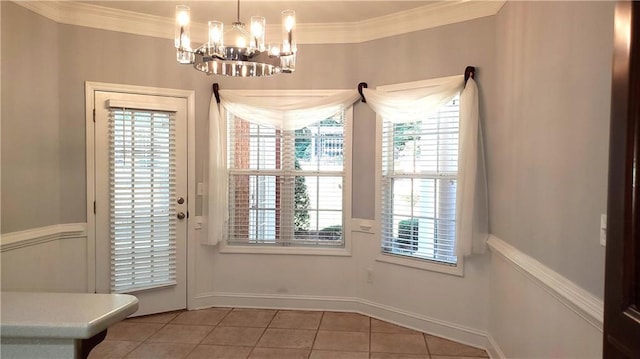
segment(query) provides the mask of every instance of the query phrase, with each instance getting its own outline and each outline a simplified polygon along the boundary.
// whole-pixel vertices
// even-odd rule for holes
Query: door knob
[[[177,214],[177,218],[180,220],[184,219],[186,216],[184,212],[178,212]]]

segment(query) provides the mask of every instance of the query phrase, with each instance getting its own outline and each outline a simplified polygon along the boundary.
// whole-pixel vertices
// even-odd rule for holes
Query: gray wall
[[[58,88],[59,77],[58,24],[40,16],[34,16],[31,12],[13,4],[2,2],[2,120],[1,154],[2,173],[1,182],[2,204],[1,228],[4,233],[60,223],[61,199],[60,185],[62,178],[60,171],[60,147],[64,139],[60,136]]]
[[[490,195],[491,232],[599,297],[603,296],[605,249],[599,245],[600,214],[606,213],[610,95],[614,2],[508,2],[496,16],[496,69],[495,116],[488,121],[486,128],[489,191]]]

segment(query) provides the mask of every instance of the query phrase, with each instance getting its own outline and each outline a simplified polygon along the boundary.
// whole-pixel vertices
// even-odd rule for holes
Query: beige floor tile
[[[202,340],[201,344],[229,345],[232,346],[253,346],[257,343],[264,331],[264,328],[236,327],[222,327],[218,326],[209,335]]]
[[[449,340],[431,335],[425,334],[426,339],[429,352],[432,355],[457,356],[478,357],[489,357],[486,351],[482,349],[473,347]]]
[[[152,323],[138,323],[127,321],[116,323],[116,324],[108,328],[106,339],[109,340],[138,341],[144,341],[164,326],[164,324]]]
[[[209,309],[197,310],[192,311],[188,311],[181,313],[175,318],[171,322],[171,324],[199,325],[218,325],[221,320],[230,312],[230,309],[222,308],[213,308]]]
[[[320,330],[317,334],[313,349],[318,350],[353,351],[369,351],[369,333],[359,332],[335,331],[326,331]]]
[[[433,357],[431,357],[427,354],[415,354],[393,353],[371,353],[370,358],[371,359],[429,359],[433,359]]]
[[[425,340],[422,334],[406,334],[384,333],[371,333],[371,352],[396,353],[419,354],[428,354]]]
[[[319,326],[323,312],[290,311],[278,311],[277,313],[269,325],[269,327],[275,328],[294,329],[312,329],[317,330]]]
[[[224,326],[251,327],[258,327],[263,328],[267,327],[275,315],[277,310],[249,309],[240,309],[234,308],[220,323],[219,325]]]
[[[386,333],[407,334],[422,334],[422,333],[414,330],[390,323],[373,318],[371,320],[371,333]]]
[[[329,312],[325,312],[322,318],[320,326],[320,330],[341,331],[352,331],[369,332],[370,326],[370,318],[356,313]]]
[[[128,359],[159,359],[163,358],[178,359],[184,358],[195,348],[196,344],[172,343],[143,343],[129,354],[125,357]]]
[[[310,355],[309,359],[369,359],[369,352],[360,352],[338,351],[313,350]]]
[[[166,324],[184,311],[173,311],[169,312],[149,315],[136,317],[125,320],[128,322],[145,323],[157,323]]]
[[[228,346],[206,345],[198,345],[189,355],[186,359],[246,359],[252,350],[252,347]]]
[[[89,355],[88,359],[117,359],[122,358],[141,344],[141,342],[127,341],[117,341],[105,340],[92,349]]]
[[[315,338],[316,332],[315,330],[289,329],[267,328],[267,329],[257,344],[256,347],[281,348],[306,349],[311,349]]]
[[[178,311],[128,319],[109,328],[106,340],[95,348],[90,355],[90,359],[121,358],[205,358],[240,359],[255,358],[294,359],[298,358],[319,359],[475,359],[489,358],[485,350],[426,334],[383,321],[355,313],[229,308],[211,308],[195,311]]]
[[[270,348],[255,348],[250,355],[248,359],[307,359],[309,356],[309,350],[301,349]]]
[[[198,344],[215,328],[212,326],[201,326],[189,325],[167,324],[148,339],[147,342],[181,343]]]

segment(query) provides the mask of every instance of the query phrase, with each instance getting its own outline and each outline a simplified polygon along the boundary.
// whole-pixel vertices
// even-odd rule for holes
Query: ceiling
[[[444,1],[405,1],[321,0],[297,0],[291,1],[253,0],[251,1],[240,1],[240,21],[248,22],[250,16],[257,15],[265,17],[268,23],[280,23],[280,12],[286,9],[295,10],[298,23],[334,23],[357,22],[397,13],[423,6],[442,2]],[[237,0],[191,1],[130,1],[112,0],[110,1],[83,1],[83,3],[164,17],[174,17],[175,5],[186,5],[190,7],[193,21],[204,23],[210,20],[218,20],[227,23],[235,21],[237,17]]]
[[[494,15],[500,10],[505,1],[495,0],[395,1],[362,0],[250,0],[240,2],[240,20],[246,23],[253,14],[267,18],[267,38],[280,38],[280,12],[288,8],[297,12],[297,44],[358,43]],[[59,23],[170,39],[174,37],[175,6],[183,4],[191,7],[192,27],[192,41],[199,44],[206,41],[206,23],[210,20],[217,20],[229,24],[237,19],[237,0],[183,1],[144,0],[139,1],[106,0],[96,1],[43,0],[39,1],[15,1],[20,5]]]

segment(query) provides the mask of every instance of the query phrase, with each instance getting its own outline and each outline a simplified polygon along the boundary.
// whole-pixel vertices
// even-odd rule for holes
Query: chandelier
[[[265,17],[251,16],[249,31],[245,28],[245,24],[240,21],[240,0],[237,4],[237,21],[232,23],[231,29],[225,32],[223,23],[219,21],[208,21],[208,41],[199,47],[192,49],[190,31],[190,10],[188,6],[180,5],[176,7],[175,44],[177,51],[177,61],[182,64],[192,64],[195,69],[210,74],[239,77],[252,77],[269,76],[281,73],[290,73],[294,71],[297,50],[295,36],[296,21],[294,11],[290,10],[282,11],[282,43],[267,44],[265,41],[266,21]]]

